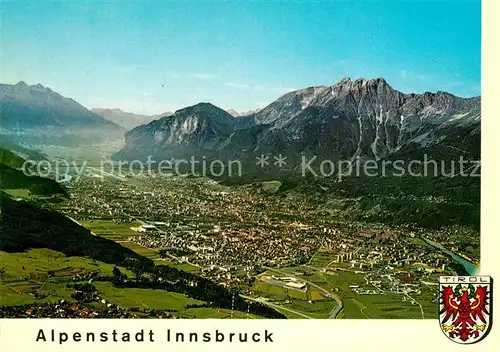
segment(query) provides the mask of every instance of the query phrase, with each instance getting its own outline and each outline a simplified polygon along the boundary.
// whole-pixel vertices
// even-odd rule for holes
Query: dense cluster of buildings
[[[279,197],[265,197],[245,187],[234,187],[229,190],[210,180],[173,177],[166,178],[150,178],[121,181],[105,179],[85,178],[70,185],[71,200],[63,205],[62,211],[79,220],[105,218],[118,222],[139,221],[143,224],[132,228],[138,234],[127,239],[149,248],[161,249],[167,256],[180,262],[185,262],[201,267],[201,275],[226,284],[238,284],[241,279],[234,276],[236,272],[254,273],[263,267],[280,267],[293,266],[307,263],[316,251],[321,248],[331,251],[335,262],[348,264],[351,269],[366,274],[367,282],[374,280],[370,274],[389,275],[386,280],[393,289],[398,290],[400,280],[391,276],[395,269],[408,270],[414,275],[424,277],[449,270],[450,258],[439,251],[429,247],[419,246],[408,240],[409,236],[400,231],[354,224],[338,224],[333,217],[326,217],[309,209],[306,203],[296,199],[292,201]],[[363,293],[373,293],[357,290]]]

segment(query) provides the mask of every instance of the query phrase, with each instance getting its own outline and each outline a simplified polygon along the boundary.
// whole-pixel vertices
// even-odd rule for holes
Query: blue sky
[[[152,114],[177,109],[203,101],[211,102],[223,108],[242,110],[263,107],[289,90],[316,85],[330,85],[345,77],[385,78],[394,88],[407,92],[446,91],[462,96],[480,95],[480,52],[481,24],[480,1],[365,1],[225,2],[192,1],[176,2],[163,1],[135,2],[24,2],[4,0],[2,19],[2,83],[14,83],[23,80],[30,84],[40,83],[76,100],[89,108],[96,107],[119,108],[129,111]]]

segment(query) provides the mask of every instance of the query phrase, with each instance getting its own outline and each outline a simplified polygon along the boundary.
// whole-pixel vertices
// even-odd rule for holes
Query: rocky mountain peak
[[[174,114],[175,115],[187,113],[223,113],[228,114],[226,111],[210,103],[206,102],[201,102],[194,105],[181,109],[177,110]]]
[[[334,85],[329,87],[332,92],[336,92],[353,93],[359,95],[381,93],[393,92],[394,90],[387,82],[385,79],[381,78],[371,79],[361,78],[354,80],[348,79],[343,79]]]
[[[243,155],[249,151],[263,153],[272,151],[296,154],[305,152],[319,155],[326,153],[331,157],[346,159],[359,156],[381,159],[397,152],[402,148],[416,144],[423,148],[433,143],[439,143],[450,128],[475,128],[480,120],[480,98],[460,98],[444,92],[417,94],[406,94],[394,89],[382,78],[369,79],[361,78],[355,80],[344,78],[334,85],[314,86],[287,93],[261,110],[245,117],[235,118],[225,111],[209,103],[201,103],[176,111],[174,115],[164,118],[128,135],[126,148],[120,153],[120,157],[125,156],[168,152],[168,156],[174,156],[182,148],[182,153],[208,151],[232,156],[239,151]]]
[[[349,77],[347,77],[340,80],[340,81],[333,85],[333,87],[344,87],[352,89],[352,88],[367,87],[389,86],[389,85],[385,79],[381,77],[373,79],[361,78],[355,79],[357,80],[353,80]]]
[[[236,127],[236,119],[226,111],[210,103],[202,102],[176,111],[171,115],[162,117],[147,124],[133,129],[125,134],[126,148],[117,154],[116,158],[126,158],[132,155],[136,158],[140,158],[149,155],[168,157],[179,156],[189,153],[212,150],[224,140]]]
[[[226,111],[210,103],[203,102],[181,109],[177,110],[173,115],[163,117],[158,121],[167,121],[171,120],[175,118],[180,119],[190,118],[191,119],[209,120],[214,121],[225,124],[232,123],[234,117]]]
[[[23,81],[19,81],[15,86],[15,87],[20,88],[27,88],[28,86],[28,84],[27,83]]]

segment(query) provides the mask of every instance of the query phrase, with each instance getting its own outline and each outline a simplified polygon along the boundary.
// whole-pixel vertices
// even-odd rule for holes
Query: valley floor
[[[269,193],[265,186],[223,186],[209,180],[171,177],[166,179],[126,177],[123,181],[108,178],[86,177],[68,185],[69,199],[49,206],[90,231],[93,236],[113,241],[156,263],[191,273],[237,291],[244,300],[264,305],[292,319],[434,319],[437,314],[437,279],[439,275],[456,273],[457,265],[449,255],[427,244],[422,238],[441,239],[439,231],[417,232],[384,225],[341,221],[324,213],[323,207],[312,207],[309,202],[294,195],[276,193],[280,183]],[[30,306],[47,305],[57,313],[57,305],[70,304],[73,310],[89,309],[97,314],[133,317],[193,318],[260,318],[242,309],[222,309],[181,293],[149,288],[117,287],[111,278],[116,275],[114,265],[83,257],[70,256],[48,249],[32,249],[21,253],[1,252],[0,295],[0,316],[30,315]],[[90,276],[93,287],[80,295],[91,295],[94,301],[86,302],[79,301],[75,284],[88,282]],[[124,267],[117,268],[132,281],[138,274]],[[29,200],[32,196],[14,189],[10,195]],[[22,310],[12,311],[13,307],[22,305]]]

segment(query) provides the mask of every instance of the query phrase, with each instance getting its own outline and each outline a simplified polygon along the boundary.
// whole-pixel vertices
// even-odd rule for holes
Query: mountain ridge
[[[353,80],[345,78],[333,85],[310,87],[287,93],[257,112],[249,115],[236,118],[223,110],[211,104],[202,103],[176,111],[172,116],[177,123],[171,125],[149,124],[147,130],[141,126],[125,134],[126,145],[116,156],[120,158],[155,156],[181,157],[190,153],[196,155],[206,153],[219,157],[244,157],[250,153],[276,153],[280,152],[292,154],[305,153],[324,155],[339,159],[351,159],[355,157],[367,157],[379,160],[417,143],[423,148],[445,137],[441,132],[444,128],[462,128],[472,126],[480,127],[481,102],[479,97],[461,98],[445,92],[403,93],[392,88],[383,78]],[[209,122],[212,114],[219,116],[227,114],[223,128],[214,128]],[[164,135],[176,136],[184,142],[178,145],[170,138],[164,143]],[[211,135],[209,143],[196,137]],[[189,117],[196,119],[197,124],[189,123]]]
[[[118,108],[106,109],[108,108],[92,108],[91,111],[102,117],[107,120],[117,124],[127,130],[130,130],[138,126],[146,124],[150,122],[155,119],[155,116],[146,115],[142,114],[137,114],[129,112],[124,111]]]
[[[198,103],[198,104],[182,109],[177,110],[173,115],[165,116],[146,125],[139,126],[130,131],[125,134],[126,144],[128,140],[128,150],[116,153],[114,158],[126,158],[133,154],[137,157],[144,158],[150,154],[142,154],[142,146],[146,145],[148,152],[152,151],[154,153],[160,151],[166,147],[170,148],[172,152],[164,155],[173,157],[203,150],[214,150],[224,136],[228,135],[234,128],[234,122],[235,118],[224,110],[219,108],[212,104],[208,103]]]
[[[65,97],[49,88],[40,84],[30,85],[22,81],[14,85],[0,84],[0,98],[1,120],[0,133],[8,136],[21,135],[26,142],[51,144],[51,137],[55,137],[52,142],[57,143],[61,139],[66,143],[71,143],[73,136],[75,144],[121,138],[124,132],[123,128],[90,111],[73,99]]]

